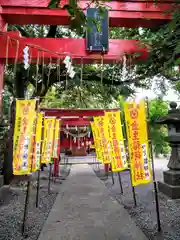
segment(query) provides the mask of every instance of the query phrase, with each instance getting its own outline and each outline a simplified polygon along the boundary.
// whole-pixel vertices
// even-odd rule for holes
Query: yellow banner
[[[33,172],[37,170],[34,165],[35,165],[36,157],[35,157],[36,141],[36,133],[37,117],[37,112],[34,117],[33,123],[32,134],[32,141],[31,150],[32,154],[31,163],[31,172]]]
[[[138,104],[134,102],[126,102],[124,105],[126,124],[128,142],[129,150],[130,165],[131,169],[132,185],[136,186],[140,184],[147,184],[152,181],[152,173],[149,154],[149,147],[147,130],[146,113],[145,107],[145,103],[146,102],[142,101]]]
[[[55,123],[55,127],[54,142],[54,147],[53,154],[53,158],[58,158],[58,154],[57,156],[58,152],[58,143],[60,139],[60,128],[61,120],[60,119],[56,119]]]
[[[112,160],[111,159],[112,167],[112,171],[116,172],[123,171],[123,170],[128,168],[128,163],[127,161],[123,135],[122,128],[121,120],[120,116],[120,112],[107,112],[106,111],[105,116],[107,119],[108,133],[108,137],[110,145]]]
[[[54,140],[54,136],[55,120],[57,119],[53,118],[45,118],[44,121],[44,133],[43,150],[42,159],[41,163],[48,164],[51,162],[51,158],[53,157],[53,152]]]
[[[99,151],[102,158],[104,164],[111,163],[111,159],[110,148],[108,144],[108,138],[107,133],[108,133],[107,129],[108,129],[106,118],[103,116],[99,117],[94,117],[95,128],[98,136],[97,141],[99,145]]]
[[[34,150],[34,155],[32,165],[32,171],[34,172],[38,170],[39,168],[40,170],[41,158],[41,152],[42,136],[42,130],[43,124],[42,126],[44,115],[42,112],[39,112],[37,118],[36,123],[36,127],[35,131],[36,135],[35,134]]]
[[[23,175],[28,174],[30,173],[32,169],[33,147],[33,134],[34,122],[36,118],[36,100],[16,100],[16,110],[15,123],[13,141],[13,174],[16,175]]]
[[[98,160],[101,161],[103,163],[104,160],[102,150],[101,142],[100,133],[99,129],[97,125],[96,118],[94,118],[94,123],[93,121],[94,125],[94,130],[95,134],[96,138],[95,136],[96,140],[96,146],[98,154],[97,158],[98,157],[97,161]]]
[[[93,136],[95,149],[96,153],[96,156],[97,160],[102,161],[102,156],[101,158],[98,146],[97,136],[95,127],[95,123],[93,122],[91,122],[91,127]]]

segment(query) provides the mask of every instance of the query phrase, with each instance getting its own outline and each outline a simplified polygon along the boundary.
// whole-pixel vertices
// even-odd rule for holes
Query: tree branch
[[[173,77],[168,75],[164,73],[161,73],[162,77],[166,78],[166,79],[171,81],[172,82],[176,82],[180,81],[180,78],[178,77]]]
[[[9,76],[5,76],[5,83],[9,92],[13,95],[13,83],[10,81]]]
[[[21,26],[17,25],[15,25],[15,28],[20,32],[22,36],[26,37],[30,37],[28,33],[26,33],[28,32],[24,30]]]

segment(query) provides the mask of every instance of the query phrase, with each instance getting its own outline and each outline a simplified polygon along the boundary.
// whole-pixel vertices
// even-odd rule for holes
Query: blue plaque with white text
[[[86,39],[86,49],[87,51],[96,52],[106,52],[108,51],[109,43],[109,23],[108,10],[104,9],[103,12],[99,12],[101,11],[97,8],[88,8],[87,11],[87,19],[88,23]]]

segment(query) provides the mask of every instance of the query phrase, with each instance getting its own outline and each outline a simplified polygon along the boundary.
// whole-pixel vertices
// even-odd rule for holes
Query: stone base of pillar
[[[158,187],[159,191],[160,192],[169,197],[172,199],[180,199],[180,170],[167,170],[163,172],[164,183],[163,181],[159,181],[158,183]]]

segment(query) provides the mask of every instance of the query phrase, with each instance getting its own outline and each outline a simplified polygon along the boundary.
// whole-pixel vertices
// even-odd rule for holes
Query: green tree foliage
[[[178,66],[180,63],[180,41],[179,43],[180,35],[180,11],[178,10],[174,11],[174,9],[169,9],[172,14],[172,20],[166,24],[161,26],[157,29],[142,29],[142,35],[139,36],[139,38],[142,42],[150,47],[149,52],[150,54],[148,60],[145,62],[140,64],[137,69],[137,73],[147,78],[151,79],[155,76],[161,77],[162,82],[166,79],[170,81],[172,84],[179,85],[180,77],[180,72]],[[180,7],[180,3],[177,3],[178,7]],[[163,13],[166,14],[168,13]]]
[[[169,146],[167,142],[166,143],[165,138],[167,135],[167,127],[156,123],[156,121],[160,118],[164,116],[168,113],[168,103],[159,98],[152,100],[149,102],[150,120],[149,124],[150,126],[150,134],[153,146],[154,151],[156,155],[161,154],[167,154],[169,151]]]
[[[104,88],[110,88],[113,93],[124,95],[133,94],[135,90],[135,87],[146,87],[154,75],[155,76],[159,74],[167,77],[167,72],[170,72],[174,79],[174,71],[172,71],[172,66],[177,59],[179,46],[178,40],[179,18],[179,12],[173,14],[173,20],[167,25],[163,26],[157,31],[146,29],[142,35],[140,35],[138,29],[133,29],[117,28],[111,29],[110,34],[111,38],[132,39],[139,39],[152,46],[151,51],[151,56],[147,63],[140,63],[134,71],[134,75],[126,73],[126,79],[122,80],[122,68],[120,64],[114,63],[112,68],[111,64],[104,67],[103,80],[102,80],[101,67],[92,67],[88,66],[83,69],[83,80],[86,85],[90,84],[87,82],[95,82],[101,86],[101,81],[105,87],[106,84],[108,86]],[[26,94],[27,89],[30,84],[34,86],[34,91],[31,97],[38,96],[41,98],[45,97],[46,93],[55,85],[59,87],[57,91],[62,93],[59,89],[66,88],[66,76],[64,67],[61,63],[60,73],[62,78],[59,81],[58,77],[57,68],[53,65],[50,72],[48,65],[43,66],[40,64],[38,74],[36,74],[37,70],[35,65],[32,65],[28,73],[24,70],[23,65],[18,65],[15,72],[13,72],[14,66],[8,66],[6,77],[6,83],[13,96],[23,98]],[[62,37],[73,36],[77,37],[81,36],[87,28],[88,19],[86,19],[83,12],[79,9],[77,0],[70,0],[68,5],[63,6],[71,15],[71,30],[60,26],[49,26],[51,27],[35,25],[23,26],[14,25],[9,27],[10,30],[19,30],[23,36],[30,37]],[[108,6],[108,1],[101,1],[96,0],[91,2],[96,5],[102,12],[106,7],[106,2]],[[58,0],[49,0],[49,8],[58,8],[60,1]],[[81,75],[81,67],[77,66],[76,82],[80,81]],[[114,73],[120,77],[113,81],[112,79],[112,75],[114,79]],[[167,49],[171,47],[169,51],[167,55]],[[74,84],[70,81],[69,86]],[[128,72],[132,72],[131,67]],[[121,72],[117,74],[117,69]],[[83,33],[80,32],[83,27]],[[170,60],[170,56],[174,57]],[[77,28],[80,28],[77,32]],[[149,78],[149,82],[146,79]],[[89,8],[91,5],[90,1]],[[177,81],[177,76],[175,78]],[[58,85],[59,82],[61,86]]]
[[[75,98],[75,91],[79,97],[81,91],[85,97],[85,95],[89,96],[89,91],[93,95],[97,94],[98,98],[97,102],[107,103],[113,98],[117,99],[118,95],[129,96],[135,92],[135,86],[140,87],[145,86],[144,79],[139,80],[136,76],[132,76],[133,68],[129,67],[128,71],[124,79],[123,74],[123,68],[121,64],[115,63],[111,65],[104,65],[102,69],[101,64],[91,65],[84,65],[82,70],[82,66],[78,65],[75,66],[76,70],[76,74],[75,79],[72,80],[67,78],[65,66],[62,64],[58,68],[56,64],[48,65],[39,65],[38,74],[37,73],[37,65],[32,65],[28,71],[25,70],[23,64],[15,66],[16,68],[12,65],[7,66],[5,78],[5,82],[8,90],[14,97],[23,98],[27,96],[29,86],[33,86],[33,91],[30,96],[31,97],[39,96],[41,100],[45,97],[47,92],[54,87],[56,87],[58,93],[57,98],[65,98],[66,94],[69,102],[71,93]],[[49,26],[51,27],[34,25],[26,26],[10,25],[8,30],[17,30],[21,32],[22,36],[29,37],[52,37],[50,38],[59,37],[72,37],[74,36],[79,37],[76,33],[69,29],[61,26]],[[108,101],[103,100],[105,95]],[[76,98],[74,100],[70,106],[72,106]],[[84,108],[87,104],[83,104]],[[68,105],[63,101],[66,106]],[[81,80],[83,83],[81,86]]]
[[[24,70],[23,65],[17,65],[16,72],[14,72],[14,66],[9,65],[6,72],[6,85],[8,89],[14,97],[24,98],[26,96],[29,85],[33,86],[34,91],[31,96],[32,97],[38,96],[43,99],[52,87],[56,87],[57,91],[56,97],[63,98],[59,95],[67,95],[67,99],[76,92],[79,97],[82,92],[84,96],[89,94],[90,90],[94,95],[94,86],[99,89],[97,95],[99,94],[108,96],[108,99],[114,98],[117,99],[118,95],[128,96],[134,93],[136,87],[147,87],[152,81],[152,76],[161,75],[163,84],[163,77],[172,78],[176,82],[175,86],[178,86],[178,76],[179,72],[173,70],[173,67],[177,60],[179,45],[178,39],[179,35],[179,13],[175,12],[172,20],[167,25],[161,26],[156,31],[153,29],[144,29],[143,34],[139,34],[138,29],[113,28],[110,32],[111,38],[132,39],[138,39],[151,46],[150,55],[149,60],[145,63],[140,62],[135,68],[131,66],[131,55],[127,65],[128,71],[125,72],[125,79],[124,76],[122,64],[114,63],[111,65],[104,65],[102,75],[102,69],[99,64],[98,67],[88,65],[83,68],[83,86],[80,86],[81,76],[81,66],[76,65],[76,77],[73,81],[69,79],[67,88],[67,78],[64,66],[61,63],[60,70],[61,77],[59,79],[57,68],[55,65],[51,65],[39,66],[38,75],[36,66],[33,64],[28,72]],[[58,37],[82,37],[81,33],[76,31],[78,27],[86,29],[88,20],[83,15],[82,11],[78,8],[77,0],[71,0],[68,5],[63,6],[71,15],[72,28],[70,29],[59,26],[46,26],[32,25],[26,26],[10,25],[8,30],[19,30],[24,37],[49,37],[53,38]],[[106,8],[106,1],[100,2],[96,0],[91,2],[101,9]],[[48,2],[50,8],[58,8],[60,1],[58,0],[52,0]],[[76,85],[77,86],[76,90],[72,91]],[[108,90],[107,94],[104,93]],[[86,106],[84,103],[81,105]]]
[[[53,87],[50,89],[41,103],[41,106],[46,107],[51,107],[56,108],[54,107],[75,108],[102,108],[117,107],[117,99],[119,95],[117,93],[115,89],[113,94],[113,87],[103,86],[105,85],[99,86],[99,84],[95,82],[91,82],[87,84],[84,83],[80,84],[72,83],[68,83],[68,84],[65,90],[62,90],[59,86]]]
[[[144,64],[140,64],[138,73],[146,77],[151,77],[156,75],[160,75],[168,79],[175,81],[179,81],[179,71],[174,70],[174,66],[180,64],[180,57],[179,59],[180,51],[180,45],[179,41],[180,37],[180,10],[179,12],[180,2],[176,0],[170,9],[163,14],[172,14],[172,20],[167,23],[155,26],[151,29],[143,29],[143,34],[139,34],[138,29],[117,28],[111,31],[110,36],[111,38],[134,39],[138,39],[142,41],[146,45],[150,46],[150,56],[148,61]],[[63,6],[69,13],[73,22],[74,20],[78,26],[86,30],[88,20],[81,9],[78,6],[78,0],[70,0],[68,5]],[[97,0],[92,0],[87,7],[91,7],[92,2],[98,8],[99,8],[103,15],[103,9],[108,9],[108,0],[101,1]],[[49,5],[50,8],[58,8],[60,1],[58,0],[50,0]],[[161,0],[154,0],[155,6]]]

